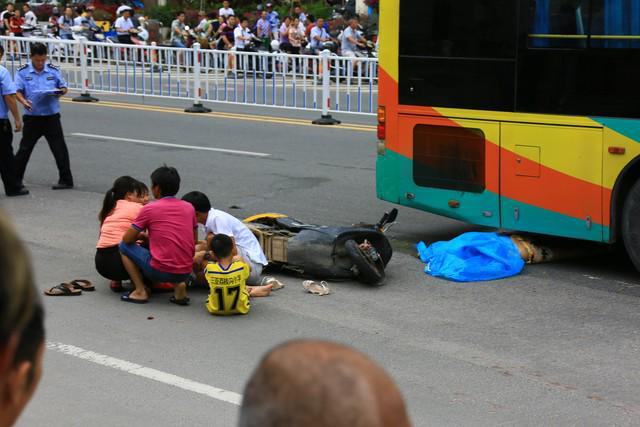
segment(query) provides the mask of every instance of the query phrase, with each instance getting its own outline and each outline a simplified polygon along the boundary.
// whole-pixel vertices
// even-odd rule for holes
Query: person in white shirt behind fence
[[[227,18],[230,16],[235,16],[234,10],[230,7],[230,3],[228,0],[224,0],[226,1],[223,1],[223,7],[219,9],[218,14],[218,15],[221,19],[222,17]]]
[[[318,18],[316,22],[316,26],[311,29],[310,36],[310,46],[314,54],[319,54],[322,49],[323,51],[323,43],[330,41],[332,40],[324,27],[324,18]]]

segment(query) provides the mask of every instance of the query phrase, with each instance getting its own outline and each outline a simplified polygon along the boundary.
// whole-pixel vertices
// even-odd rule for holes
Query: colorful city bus
[[[479,225],[609,243],[622,240],[636,266],[640,269],[640,0],[380,0],[380,70],[378,122],[377,195],[381,199]]]

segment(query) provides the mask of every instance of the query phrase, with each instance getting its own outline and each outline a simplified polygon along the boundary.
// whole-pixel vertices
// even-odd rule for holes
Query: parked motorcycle
[[[350,227],[335,227],[320,225],[307,224],[282,214],[261,214],[248,218],[244,221],[258,239],[271,265],[304,276],[311,276],[328,280],[357,280],[370,285],[383,285],[385,277],[385,269],[391,258],[393,251],[385,233],[396,221],[398,210],[394,209],[384,215],[375,225],[357,224]]]

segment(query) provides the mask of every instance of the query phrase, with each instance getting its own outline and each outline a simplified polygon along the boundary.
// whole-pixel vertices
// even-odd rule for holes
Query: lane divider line
[[[237,393],[201,383],[161,371],[124,360],[91,351],[78,347],[57,342],[47,342],[47,349],[94,363],[103,366],[114,369],[188,391],[206,396],[216,400],[239,406],[242,400],[242,395]]]
[[[318,126],[312,124],[309,120],[297,119],[283,118],[272,116],[251,116],[243,114],[227,113],[211,113],[199,115],[185,112],[179,108],[155,106],[147,106],[139,104],[135,104],[107,101],[101,101],[97,103],[87,103],[82,106],[104,107],[135,110],[153,112],[158,112],[185,115],[194,117],[211,118],[225,118],[239,120],[281,124],[285,124],[301,126],[308,126],[318,128]],[[352,130],[356,131],[373,132],[376,130],[376,126],[353,124],[345,124],[347,125],[325,126],[321,129]],[[60,101],[67,104],[78,105],[70,100],[63,99]]]
[[[103,139],[122,142],[129,142],[138,144],[186,149],[194,150],[218,152],[222,153],[264,158],[267,157],[271,157],[271,154],[266,153],[245,151],[219,148],[187,145],[163,142],[126,138],[92,134],[82,133],[71,133],[70,135],[78,137],[83,137],[93,139]]]

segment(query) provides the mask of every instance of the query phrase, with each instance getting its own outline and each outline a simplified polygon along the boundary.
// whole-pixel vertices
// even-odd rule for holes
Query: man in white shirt
[[[206,36],[207,31],[210,24],[204,11],[200,11],[198,14],[199,23],[198,24],[194,30],[196,34],[200,37]]]
[[[190,203],[194,206],[198,223],[203,224],[207,235],[207,242],[216,234],[224,234],[233,238],[238,249],[240,255],[249,266],[251,270],[247,284],[252,285],[257,285],[261,284],[261,277],[263,268],[269,264],[257,239],[245,224],[228,213],[212,208],[208,197],[203,193],[197,191],[193,191],[183,196],[182,200]],[[205,245],[205,251],[200,250],[196,253],[195,257],[198,261],[207,260],[206,247]]]
[[[318,18],[316,22],[316,26],[311,29],[310,36],[311,40],[310,42],[310,46],[314,53],[317,54],[322,50],[322,43],[332,40],[324,27],[324,18]]]
[[[364,47],[366,40],[358,34],[358,22],[356,18],[349,20],[349,25],[343,32],[341,49],[342,47],[342,55],[348,57],[352,57],[361,56],[358,48]]]
[[[230,16],[235,15],[234,10],[230,7],[230,3],[228,0],[224,0],[223,3],[223,7],[219,9],[218,14],[219,18],[227,18]]]
[[[250,51],[250,42],[252,38],[249,28],[249,22],[247,18],[243,17],[239,26],[234,29],[234,37],[235,47],[237,51]]]
[[[115,22],[115,26],[118,39],[119,43],[128,44],[133,44],[131,37],[131,33],[135,31],[134,25],[131,19],[131,8],[122,10],[122,15]]]
[[[38,25],[38,21],[36,15],[31,9],[30,5],[26,2],[23,6],[24,18],[24,25],[31,27],[35,29]],[[27,31],[23,31],[23,35],[26,37],[30,35],[32,31]]]

